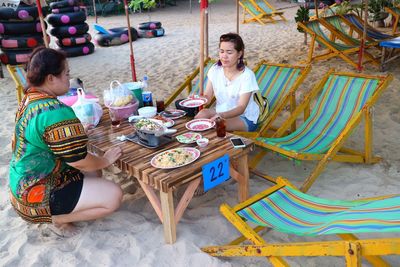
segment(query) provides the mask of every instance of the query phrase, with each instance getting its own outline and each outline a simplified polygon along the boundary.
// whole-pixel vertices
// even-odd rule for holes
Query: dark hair
[[[245,49],[244,43],[242,39],[238,34],[234,33],[228,33],[220,36],[220,44],[223,42],[230,42],[234,44],[234,46],[235,50],[239,52],[242,51],[242,54],[237,65],[237,69],[241,71],[244,67],[245,66],[243,61],[244,55],[244,47]],[[222,66],[222,64],[220,60],[218,60],[217,64],[218,66]]]
[[[27,65],[27,81],[30,86],[39,86],[43,84],[47,75],[51,75],[58,76],[64,71],[65,65],[66,57],[64,53],[50,48],[38,47],[31,53],[30,58]]]

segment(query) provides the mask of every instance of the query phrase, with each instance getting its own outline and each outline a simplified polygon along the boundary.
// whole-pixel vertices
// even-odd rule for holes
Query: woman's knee
[[[123,196],[123,192],[121,188],[118,184],[113,183],[113,184],[109,189],[109,193],[110,199],[105,204],[109,210],[114,211],[118,209],[121,205]]]

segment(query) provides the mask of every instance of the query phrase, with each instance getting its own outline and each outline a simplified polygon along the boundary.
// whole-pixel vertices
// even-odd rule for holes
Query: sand
[[[221,203],[236,204],[236,184],[226,183],[200,197],[193,199],[177,228],[177,242],[171,246],[164,243],[163,228],[147,199],[143,198],[135,201],[125,201],[116,213],[106,218],[78,224],[82,231],[79,235],[66,239],[57,237],[44,226],[29,225],[17,216],[8,201],[8,164],[11,157],[10,141],[13,131],[15,113],[17,105],[14,83],[3,66],[6,78],[0,80],[0,90],[3,122],[0,126],[0,231],[0,266],[240,266],[269,266],[263,258],[213,258],[200,251],[201,246],[226,243],[237,236],[237,232],[220,214],[218,208]],[[384,158],[381,163],[373,165],[362,165],[331,162],[308,193],[316,196],[339,199],[354,199],[394,193],[399,193],[400,157],[398,137],[400,132],[399,83],[400,64],[393,62],[388,71],[394,74],[394,79],[377,103],[374,112],[374,152]],[[189,12],[189,2],[178,1],[175,7],[160,8],[150,13],[152,20],[161,21],[166,32],[165,37],[154,39],[140,39],[133,43],[137,75],[140,80],[146,74],[149,78],[149,88],[155,98],[162,98],[172,92],[199,63],[199,6],[194,0],[192,13]],[[306,59],[308,49],[303,44],[303,35],[296,30],[294,15],[297,9],[295,4],[277,1],[276,6],[284,9],[288,22],[264,26],[256,24],[240,24],[240,32],[246,44],[245,58],[249,66],[253,67],[262,59],[274,62],[295,64]],[[99,95],[108,88],[111,81],[129,82],[131,78],[129,58],[129,45],[106,48],[96,47],[95,53],[88,56],[69,59],[71,75],[83,79],[85,88]],[[210,5],[209,52],[212,57],[217,57],[218,37],[222,34],[236,29],[235,14],[235,3],[225,0]],[[287,176],[294,184],[299,185],[313,167],[312,163],[293,164],[289,161],[278,156],[268,155],[260,166],[275,176]],[[326,61],[313,63],[310,75],[300,88],[298,95],[300,99],[330,67],[345,71],[355,71],[340,59]],[[324,258],[288,258],[289,263],[295,266],[343,266],[345,259],[336,257]],[[307,241],[316,239],[292,236],[271,231],[265,238],[271,242]],[[108,27],[125,26],[126,18],[122,16],[99,17],[99,23]],[[251,176],[250,193],[254,194],[271,184]],[[362,149],[363,135],[360,127],[347,143]],[[131,22],[134,26],[149,19],[147,13],[131,15]],[[382,75],[376,67],[368,66],[365,73]],[[106,178],[122,180],[123,175],[107,172]],[[392,256],[387,258],[392,265],[400,266],[400,258]],[[374,235],[364,234],[363,237],[400,236],[398,234]],[[88,23],[93,34],[94,18],[89,16]],[[335,240],[334,235],[319,240]],[[51,46],[56,47],[53,39]]]

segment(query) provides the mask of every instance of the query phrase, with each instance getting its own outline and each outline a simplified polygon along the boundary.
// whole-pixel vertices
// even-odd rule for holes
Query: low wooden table
[[[108,149],[114,146],[120,146],[123,151],[123,156],[115,163],[119,168],[137,179],[159,218],[163,224],[164,228],[164,235],[167,243],[174,243],[176,240],[176,226],[183,214],[193,196],[196,189],[202,180],[202,166],[228,153],[230,160],[230,176],[238,182],[238,191],[239,201],[245,201],[248,197],[248,185],[249,181],[248,158],[248,154],[253,145],[251,141],[245,140],[247,147],[235,150],[229,140],[233,135],[228,132],[226,138],[217,138],[215,128],[200,133],[210,141],[207,147],[203,148],[198,148],[201,152],[200,157],[194,162],[186,166],[169,170],[154,168],[150,163],[152,157],[161,152],[173,148],[187,146],[195,146],[195,144],[188,145],[179,143],[176,139],[170,143],[160,148],[154,149],[150,149],[129,141],[122,142],[116,139],[118,136],[131,134],[134,130],[131,124],[127,122],[123,122],[119,128],[112,128],[110,120],[106,109],[100,123],[89,136],[89,141],[88,150],[101,155]],[[174,128],[178,130],[174,136],[190,131],[185,128],[185,123],[190,120],[186,118],[176,119]],[[186,185],[186,189],[175,209],[174,206],[173,191]],[[159,198],[155,192],[154,191],[159,191]]]

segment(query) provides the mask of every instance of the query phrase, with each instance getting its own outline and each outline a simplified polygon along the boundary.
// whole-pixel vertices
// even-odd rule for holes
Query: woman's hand
[[[221,118],[221,116],[217,113],[209,119],[212,121],[214,121],[218,118]]]
[[[108,149],[103,156],[109,163],[110,166],[112,164],[121,157],[122,153],[122,149],[119,146]]]

